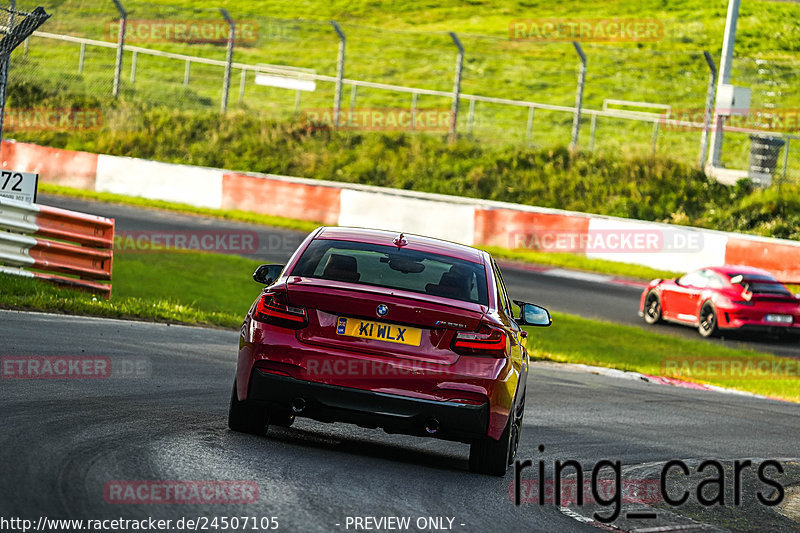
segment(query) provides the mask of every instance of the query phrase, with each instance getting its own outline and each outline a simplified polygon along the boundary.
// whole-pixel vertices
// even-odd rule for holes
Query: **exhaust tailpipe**
[[[428,434],[433,435],[437,433],[440,427],[438,419],[434,418],[428,418],[425,423],[425,429]]]
[[[298,414],[303,412],[306,407],[306,400],[301,397],[296,397],[292,402],[291,407],[293,412]]]

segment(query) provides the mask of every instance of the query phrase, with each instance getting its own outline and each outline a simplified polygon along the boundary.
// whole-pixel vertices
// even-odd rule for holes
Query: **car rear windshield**
[[[742,284],[746,284],[749,291],[755,294],[776,294],[788,296],[792,295],[784,285],[772,277],[761,275],[742,275]],[[737,274],[733,274],[729,277],[734,278],[738,275]]]
[[[356,283],[427,294],[463,301],[488,305],[487,281],[484,268],[482,264],[438,254],[388,246],[349,241],[319,239],[311,242],[292,271],[290,275]]]

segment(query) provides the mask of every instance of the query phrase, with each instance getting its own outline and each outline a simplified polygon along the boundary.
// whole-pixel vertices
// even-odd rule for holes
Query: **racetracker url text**
[[[152,518],[136,519],[115,518],[111,519],[59,519],[42,516],[35,520],[18,517],[0,517],[0,531],[6,532],[19,531],[24,533],[30,531],[48,532],[75,531],[97,532],[114,531],[137,531],[141,532],[156,531],[261,531],[278,530],[280,526],[278,517],[236,516],[200,516],[189,518],[183,517],[179,519],[156,519]]]

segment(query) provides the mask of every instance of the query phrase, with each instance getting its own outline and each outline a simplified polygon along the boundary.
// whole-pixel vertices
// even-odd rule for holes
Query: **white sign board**
[[[38,186],[38,174],[2,169],[0,172],[0,197],[3,197],[28,203],[35,203]]]
[[[277,87],[286,89],[290,89],[302,91],[315,91],[316,85],[313,80],[305,80],[297,78],[293,78],[282,76],[272,75],[261,73],[256,73],[255,82],[257,85]]]

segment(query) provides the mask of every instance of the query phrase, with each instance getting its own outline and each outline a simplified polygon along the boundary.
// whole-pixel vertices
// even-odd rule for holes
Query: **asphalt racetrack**
[[[342,424],[326,425],[300,419],[291,429],[271,428],[265,438],[231,432],[225,423],[234,367],[238,332],[90,318],[1,311],[3,352],[18,355],[72,355],[108,357],[116,371],[109,379],[2,379],[0,402],[7,431],[0,434],[3,468],[0,503],[2,517],[98,519],[126,519],[241,516],[276,517],[283,531],[354,531],[345,527],[348,516],[453,517],[452,530],[468,532],[505,531],[589,531],[595,528],[571,519],[552,506],[525,503],[515,508],[509,494],[513,471],[501,478],[470,474],[467,470],[468,447],[464,444],[392,435]],[[797,458],[797,436],[800,432],[800,405],[671,387],[544,366],[534,366],[528,381],[526,409],[519,459],[543,460],[550,471],[555,460],[576,459],[588,470],[600,460],[620,461],[624,465],[689,458]],[[258,486],[257,502],[242,504],[196,504],[108,503],[104,489],[109,484],[142,480],[238,480]]]

